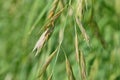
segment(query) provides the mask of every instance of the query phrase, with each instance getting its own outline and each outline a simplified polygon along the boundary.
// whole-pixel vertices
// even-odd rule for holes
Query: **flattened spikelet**
[[[54,0],[52,7],[49,13],[48,18],[49,19],[53,17],[55,13],[55,11],[57,7],[59,0]]]
[[[80,60],[79,65],[81,74],[82,80],[86,80],[87,79],[86,74],[86,65],[84,56],[82,52],[80,52],[80,59],[79,57]]]
[[[82,33],[82,34],[88,46],[89,46],[89,36],[87,34],[82,24],[83,10],[84,10],[84,4],[87,3],[85,0],[78,0],[77,11],[76,11],[76,22],[78,24],[79,28]],[[84,3],[85,2],[85,3]]]
[[[75,48],[77,61],[79,62],[79,55],[78,42],[78,37],[76,27],[75,25]]]
[[[75,80],[75,79],[72,68],[68,59],[67,58],[66,56],[66,70],[68,77],[69,80]]]
[[[76,21],[78,25],[80,30],[81,30],[83,36],[88,46],[89,46],[89,37],[86,32],[80,20],[76,17]]]
[[[38,77],[41,77],[42,73],[43,75],[46,70],[48,66],[52,60],[56,53],[58,49],[58,47],[47,59],[45,63],[42,67]]]
[[[35,45],[34,49],[33,50],[33,51],[37,51],[35,55],[36,56],[40,51],[44,44],[47,39],[47,36],[45,36],[49,34],[47,34],[48,30],[47,28],[45,32],[44,30],[44,32],[40,37],[36,44]]]

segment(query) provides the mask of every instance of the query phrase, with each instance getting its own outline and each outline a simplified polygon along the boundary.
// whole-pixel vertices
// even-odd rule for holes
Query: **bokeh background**
[[[74,40],[75,36],[74,25],[74,20],[71,15],[71,13],[67,8],[57,20],[55,24],[56,27],[51,37],[42,49],[41,54],[40,56],[36,57],[35,57],[33,52],[32,54],[32,49],[33,49],[36,42],[39,38],[42,33],[43,29],[41,31],[41,26],[43,26],[46,21],[46,16],[47,16],[52,4],[53,0],[0,0],[0,80],[37,80],[35,76],[39,74],[38,72],[48,55],[58,46],[59,40],[59,32],[62,27],[64,27],[65,23],[64,39],[62,43],[62,46],[66,52],[67,55],[70,61],[76,80],[79,80],[80,75],[78,73],[78,67],[76,62],[75,51]],[[85,12],[84,27],[90,38],[90,47],[87,45],[82,35],[81,36],[81,31],[77,27],[77,31],[79,35],[79,47],[82,51],[84,54],[86,62],[87,76],[88,80],[120,80],[120,0],[95,0],[93,8],[94,8],[94,19],[96,22],[99,29],[95,30],[94,28],[87,24],[87,20],[90,16],[91,14],[90,12],[92,8],[91,3],[92,0],[87,0],[88,5],[87,3],[88,8]],[[54,69],[54,76],[53,80],[67,80],[67,77],[65,67],[65,58],[61,49]],[[46,80],[52,69],[52,65],[54,65],[55,59],[56,58],[54,58],[47,70],[45,75],[44,78]],[[72,7],[76,6],[76,1],[72,0]],[[67,4],[69,0],[67,1],[63,0],[65,5]],[[96,37],[97,31],[101,36]],[[67,19],[65,16],[69,13]],[[101,40],[104,40],[104,43],[101,43]],[[29,55],[33,55],[30,58]],[[33,26],[35,26],[34,29],[33,28],[32,30]],[[104,46],[105,43],[105,48]]]

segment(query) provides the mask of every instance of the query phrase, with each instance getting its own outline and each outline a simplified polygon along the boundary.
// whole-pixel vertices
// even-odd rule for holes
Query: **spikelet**
[[[76,16],[79,17],[80,20],[82,20],[82,16],[83,6],[83,0],[77,0],[78,2],[77,3],[77,7]]]
[[[79,54],[78,41],[78,37],[76,27],[75,25],[75,45],[76,57],[76,58],[79,63]]]
[[[52,3],[52,7],[49,13],[48,18],[49,19],[53,17],[55,13],[55,11],[57,7],[59,0],[54,0],[53,5]]]
[[[82,80],[86,80],[86,68],[85,61],[83,53],[79,51],[78,44],[78,40],[76,27],[75,25],[75,42],[76,56],[79,67],[79,71],[81,74],[81,76]]]
[[[41,49],[43,46],[48,37],[47,38],[48,34],[48,29],[46,29],[42,35],[41,35],[39,39],[35,45],[34,50],[33,48],[33,52],[36,51],[35,57],[41,50]]]
[[[40,37],[39,39],[35,45],[34,50],[33,48],[33,52],[36,51],[36,52],[35,56],[39,55],[38,54],[41,50],[45,43],[49,38],[52,33],[54,28],[47,28]]]
[[[58,47],[47,59],[45,63],[42,67],[38,77],[41,77],[42,75],[42,73],[43,75],[46,70],[48,66],[52,60],[56,53],[58,49]]]
[[[81,22],[77,17],[76,20],[76,21],[78,25],[80,30],[81,30],[83,36],[88,46],[89,46],[89,37],[86,32]]]
[[[83,51],[80,51],[79,60],[80,60],[79,64],[81,76],[82,80],[86,80],[87,79],[86,70],[86,65],[84,56],[82,52]]]
[[[84,38],[88,46],[89,46],[89,37],[86,32],[82,24],[83,10],[84,6],[84,2],[87,3],[86,1],[82,0],[78,0],[78,2],[76,14],[76,23],[78,24],[80,31],[81,31]]]
[[[66,70],[68,77],[69,80],[75,80],[75,79],[71,65],[68,59],[67,60],[67,56],[65,54],[66,62]]]

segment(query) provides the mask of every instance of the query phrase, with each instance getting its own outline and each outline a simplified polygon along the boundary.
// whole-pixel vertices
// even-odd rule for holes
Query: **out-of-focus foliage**
[[[43,80],[46,80],[53,70],[52,80],[67,80],[67,74],[65,68],[65,63],[64,50],[70,60],[70,61],[73,71],[76,80],[80,80],[80,77],[78,68],[79,68],[76,61],[75,52],[74,40],[75,36],[75,29],[74,31],[75,22],[73,16],[71,16],[71,14],[75,14],[77,13],[73,12],[68,8],[66,8],[58,19],[56,20],[55,25],[56,26],[53,33],[42,49],[39,56],[35,57],[34,55],[35,55],[32,51],[37,40],[38,40],[44,29],[42,28],[41,30],[41,28],[47,20],[46,19],[47,16],[52,5],[53,0],[0,0],[0,80],[36,80],[42,65],[44,64],[49,54],[50,54],[56,49],[59,44],[59,38],[60,30],[64,28],[65,28],[64,33],[64,38],[62,44],[64,51],[60,48],[59,54],[56,62],[56,58],[55,56],[47,69],[46,73],[42,76]],[[79,46],[80,50],[84,53],[86,62],[87,72],[87,76],[88,80],[120,80],[120,25],[120,10],[119,8],[120,4],[120,0],[93,0],[94,4],[93,5],[92,0],[86,0],[87,2],[87,8],[84,12],[84,17],[82,21],[85,29],[90,39],[90,46],[87,45],[78,27],[77,28],[79,42]],[[72,0],[71,4],[73,9],[75,8],[77,3],[75,2],[78,0]],[[64,5],[69,4],[69,0],[63,0]],[[90,18],[92,18],[92,22]]]

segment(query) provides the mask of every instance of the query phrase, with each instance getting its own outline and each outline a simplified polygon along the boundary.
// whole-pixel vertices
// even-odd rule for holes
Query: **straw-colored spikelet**
[[[68,59],[67,58],[66,56],[66,70],[68,77],[69,80],[75,80],[74,74],[73,73],[72,68]]]
[[[57,19],[65,8],[62,8],[61,10],[56,13],[52,18],[51,16],[51,21],[55,21],[55,19]]]
[[[39,39],[35,45],[34,49],[33,50],[33,51],[37,51],[35,55],[36,56],[40,51],[48,37],[48,33],[49,29],[46,29],[44,33],[41,35]]]
[[[84,2],[88,3],[86,1],[82,0],[78,0],[78,2],[76,14],[76,23],[78,24],[80,31],[81,31],[84,38],[87,43],[88,47],[89,45],[89,37],[86,32],[82,24],[83,10],[84,6],[83,8],[84,4]]]
[[[49,19],[53,17],[55,13],[55,11],[57,7],[59,0],[54,0],[53,5],[52,3],[52,7],[49,13],[48,18]]]
[[[82,20],[82,16],[83,6],[82,2],[83,4],[83,0],[77,0],[78,2],[77,3],[77,7],[76,16],[80,18],[80,20]]]
[[[86,68],[85,61],[83,53],[79,51],[78,44],[78,39],[77,35],[76,26],[75,27],[75,42],[76,56],[79,67],[79,71],[81,74],[81,76],[82,80],[86,80]]]
[[[80,56],[79,61],[80,59],[79,65],[81,74],[82,80],[86,80],[87,79],[86,72],[86,66],[84,56],[82,52],[80,52]]]
[[[41,77],[42,75],[42,73],[43,75],[46,70],[48,66],[52,60],[56,53],[58,49],[58,47],[47,59],[45,63],[42,67],[38,77]]]
[[[87,11],[87,0],[76,0],[78,1],[77,3],[77,7],[76,10],[77,8],[76,15],[76,16],[80,18],[81,21],[83,16],[85,6]]]
[[[85,42],[86,40],[88,47],[89,45],[89,37],[86,32],[80,20],[76,17],[76,21],[82,33],[82,34],[85,39]]]
[[[61,14],[64,9],[63,7],[61,10],[56,13],[56,14],[51,17],[49,22],[48,23],[43,26],[47,28],[50,27],[54,27],[54,23],[55,21]]]
[[[76,58],[79,63],[79,54],[78,41],[78,37],[76,27],[75,25],[75,45],[76,57]]]
[[[79,71],[81,74],[82,80],[86,80],[86,68],[85,61],[83,53],[79,51],[78,44],[78,39],[76,27],[75,25],[75,43],[76,55],[77,61],[79,65]]]

